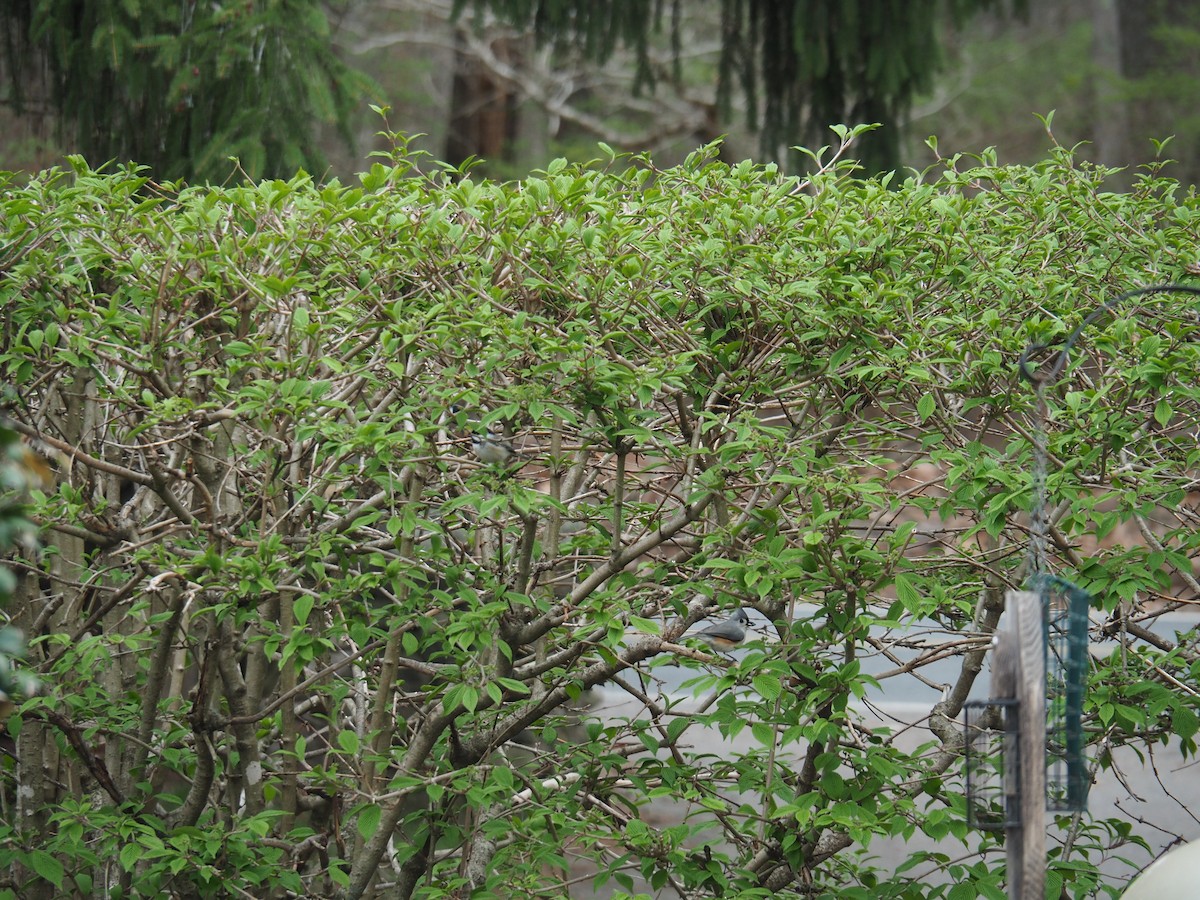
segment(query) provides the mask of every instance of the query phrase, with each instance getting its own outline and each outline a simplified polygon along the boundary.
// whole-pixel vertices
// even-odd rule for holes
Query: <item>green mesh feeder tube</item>
[[[1088,665],[1088,613],[1092,599],[1090,594],[1065,579],[1041,572],[1030,579],[1030,587],[1041,597],[1044,620],[1044,633],[1046,653],[1046,795],[1047,809],[1054,812],[1077,813],[1085,810],[1087,794],[1090,783],[1084,751],[1082,716]]]

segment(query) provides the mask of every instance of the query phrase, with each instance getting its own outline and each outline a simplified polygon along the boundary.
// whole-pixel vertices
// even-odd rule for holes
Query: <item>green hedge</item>
[[[993,838],[965,829],[956,720],[1010,589],[1026,577],[1034,397],[1014,366],[1027,343],[1060,341],[1095,306],[1129,287],[1180,279],[1195,260],[1200,206],[1154,171],[1121,195],[1063,148],[1028,169],[958,156],[902,181],[861,181],[835,161],[804,182],[766,166],[717,164],[709,147],[678,168],[658,170],[649,158],[607,158],[579,168],[560,162],[518,183],[484,183],[401,152],[350,187],[300,177],[224,189],[156,184],[134,169],[101,175],[83,165],[4,186],[0,250],[5,415],[58,467],[57,487],[34,497],[46,549],[13,560],[20,581],[7,613],[30,636],[30,661],[46,688],[9,721],[16,756],[5,762],[0,849],[8,896],[361,896],[370,882],[385,896],[561,897],[574,878],[624,892],[674,890],[685,896],[1000,897],[1004,869]],[[1108,610],[1196,597],[1200,322],[1191,296],[1144,296],[1088,329],[1048,399],[1049,494],[1055,508],[1049,567],[1088,588]],[[1169,640],[1095,664],[1085,715],[1092,749],[1176,737],[1190,756],[1197,726],[1194,652]],[[917,751],[859,705],[885,630],[935,624],[935,651],[883,680],[890,696],[906,696],[935,654],[959,662]],[[1112,847],[1142,842],[1131,822],[1082,820],[1051,868],[1071,897],[1103,892],[1095,866]],[[773,624],[734,659],[715,657],[679,637],[692,623],[742,605]],[[920,835],[963,838],[974,854],[959,858],[917,849],[899,873],[870,862],[872,840]],[[490,428],[525,454],[509,468],[477,462],[469,438]],[[632,720],[588,714],[589,688],[604,685],[643,708]],[[655,684],[678,665],[708,702],[683,713]],[[714,734],[738,739],[738,750],[709,754]],[[681,821],[643,815],[650,805],[688,813]]]

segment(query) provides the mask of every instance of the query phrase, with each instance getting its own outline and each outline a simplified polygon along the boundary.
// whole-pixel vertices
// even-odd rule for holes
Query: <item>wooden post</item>
[[[1006,610],[1011,618],[1017,653],[1016,686],[1019,733],[1020,825],[1019,834],[1009,834],[1009,895],[1012,900],[1043,900],[1045,887],[1046,840],[1045,823],[1045,690],[1045,645],[1041,601],[1038,593],[1026,591],[1009,591],[1006,595]],[[1014,857],[1014,845],[1019,843],[1019,856]]]
[[[997,633],[992,663],[992,697],[999,700],[1016,699],[1016,709],[1006,709],[1004,726],[1006,735],[1004,778],[1005,816],[1015,811],[1014,824],[1005,824],[1009,900],[1043,900],[1045,886],[1045,652],[1041,600],[1036,592],[1010,591],[1005,596],[1010,628]],[[1009,749],[1016,746],[1018,759],[1016,767]],[[1014,732],[1018,739],[1012,743]]]

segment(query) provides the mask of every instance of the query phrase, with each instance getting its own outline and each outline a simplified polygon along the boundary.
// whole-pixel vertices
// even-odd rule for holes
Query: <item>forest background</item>
[[[381,120],[367,102],[390,107],[388,130],[425,135],[416,146],[453,165],[478,157],[491,177],[517,177],[555,158],[590,159],[599,140],[621,151],[651,151],[665,165],[719,136],[727,136],[724,158],[788,161],[786,146],[828,143],[827,124],[881,121],[846,105],[768,142],[748,125],[764,123],[762,80],[754,110],[738,82],[719,97],[718,70],[730,63],[721,56],[724,15],[737,4],[685,2],[671,7],[657,34],[640,23],[615,22],[627,32],[592,41],[559,42],[533,38],[530,28],[507,25],[485,9],[445,0],[338,1],[313,10],[310,2],[262,4],[258,18],[246,14],[220,23],[223,50],[140,38],[128,20],[150,15],[135,4],[44,5],[41,38],[59,45],[65,88],[23,42],[37,5],[19,0],[0,12],[8,52],[0,61],[6,79],[0,94],[0,167],[31,172],[81,148],[70,132],[73,117],[104,109],[117,136],[155,126],[153,115],[126,101],[140,91],[159,91],[173,103],[223,123],[210,152],[158,177],[203,177],[218,182],[234,176],[233,155],[250,176],[288,176],[302,162],[316,178],[347,178],[362,169],[369,151],[386,148]],[[996,147],[1003,162],[1031,162],[1042,157],[1048,141],[1036,116],[1055,111],[1057,139],[1068,146],[1086,140],[1080,157],[1113,166],[1132,166],[1160,155],[1155,143],[1176,136],[1167,156],[1180,161],[1170,174],[1186,184],[1196,181],[1200,64],[1200,12],[1181,0],[1024,3],[966,2],[918,4],[930,11],[911,33],[936,40],[903,48],[920,82],[889,129],[890,164],[921,168],[935,158],[923,143],[930,134],[954,152]],[[244,90],[254,70],[237,69],[237,49],[275,30],[307,58],[301,74],[257,97]],[[489,6],[511,19],[537,7],[496,2]],[[880,19],[872,3],[848,3],[867,23]],[[852,49],[863,60],[873,53],[869,35]],[[155,28],[178,34],[180,26],[168,17]],[[303,122],[288,120],[292,109],[310,113]],[[895,21],[884,21],[879,31],[904,31]],[[118,140],[112,152],[88,155],[123,158]],[[153,165],[152,153],[140,152],[137,160]],[[154,61],[143,70],[131,64],[138,59]],[[118,89],[123,77],[142,80]],[[238,127],[251,139],[239,144]]]

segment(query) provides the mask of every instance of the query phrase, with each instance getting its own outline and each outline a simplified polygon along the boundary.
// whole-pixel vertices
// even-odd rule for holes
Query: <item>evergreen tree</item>
[[[370,83],[335,57],[325,7],[319,0],[245,0],[235,3],[205,3],[189,0],[147,3],[125,0],[10,0],[0,6],[0,59],[8,89],[8,100],[19,114],[33,107],[53,110],[71,146],[96,163],[111,159],[149,164],[159,177],[223,181],[231,174],[230,156],[253,178],[291,175],[298,168],[319,171],[325,164],[312,139],[314,122],[334,122],[349,141],[349,114]]]
[[[877,122],[883,127],[859,145],[868,171],[888,170],[898,165],[899,125],[913,97],[928,89],[944,61],[939,40],[941,26],[964,23],[972,14],[996,5],[996,0],[836,0],[722,0],[722,26],[718,92],[724,114],[729,115],[733,91],[740,90],[746,98],[751,127],[760,128],[763,153],[774,158],[786,146],[819,146],[828,140],[828,125]],[[539,38],[574,47],[601,61],[621,44],[636,51],[641,84],[654,82],[648,55],[649,36],[663,28],[665,5],[661,0],[565,0],[542,4],[528,0],[470,0],[476,12],[488,11],[514,27],[532,27]],[[671,0],[668,29],[678,51],[682,0]],[[1023,9],[1025,0],[1013,0],[1013,8]],[[468,0],[459,0],[460,11]]]

